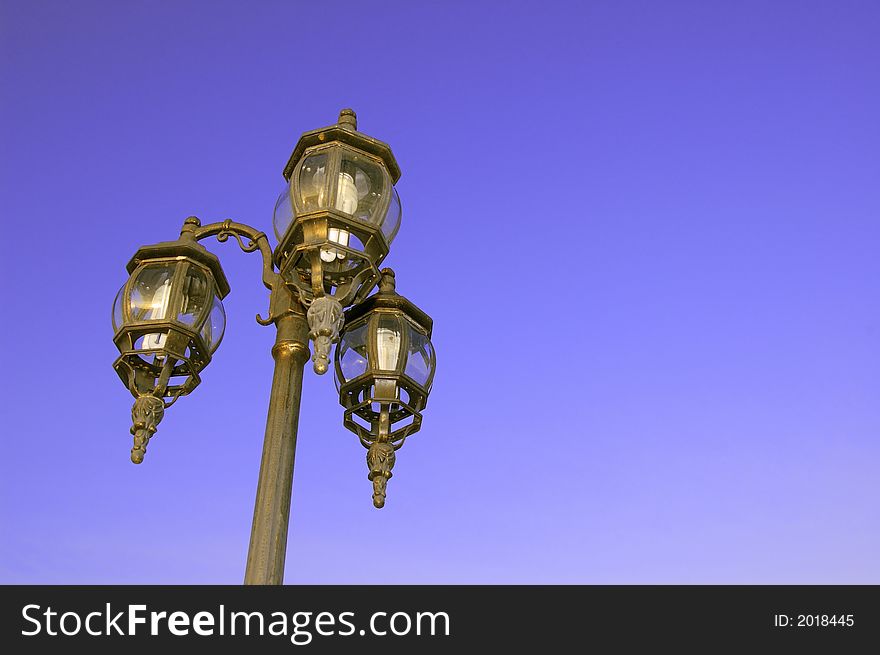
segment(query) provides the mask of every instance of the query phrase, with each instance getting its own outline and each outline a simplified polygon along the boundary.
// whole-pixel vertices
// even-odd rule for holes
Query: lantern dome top
[[[387,168],[394,185],[400,179],[401,171],[389,146],[383,142],[357,131],[357,118],[355,112],[351,109],[344,109],[340,112],[337,124],[303,133],[294,149],[292,154],[283,171],[284,178],[289,181],[295,167],[307,148],[335,141],[347,144],[380,158]]]
[[[178,240],[164,242],[140,247],[130,260],[125,268],[130,275],[145,260],[170,257],[187,257],[207,267],[211,272],[216,282],[218,295],[222,299],[229,293],[230,289],[228,281],[222,269],[218,257],[194,240],[182,238]],[[190,221],[192,217],[187,219],[187,224],[198,225]]]
[[[382,268],[378,292],[345,312],[345,324],[349,325],[376,309],[392,309],[401,311],[425,329],[428,337],[432,335],[433,319],[409,300],[396,292],[395,273],[391,268]]]

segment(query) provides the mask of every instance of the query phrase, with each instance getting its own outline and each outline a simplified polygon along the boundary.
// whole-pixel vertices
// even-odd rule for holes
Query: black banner
[[[689,646],[709,652],[737,645],[759,653],[765,648],[829,647],[838,652],[854,652],[845,648],[880,644],[880,588],[873,586],[292,586],[283,587],[167,586],[0,586],[0,618],[4,652],[61,652],[84,646],[91,653],[120,653],[121,649],[162,648],[162,653],[191,652],[192,647],[216,645],[219,640],[261,652],[347,652],[356,647],[362,652],[449,652],[453,648],[489,645],[493,649],[512,647],[518,652],[537,647],[542,652],[577,652],[598,645],[611,645],[615,650],[652,644],[658,648]]]

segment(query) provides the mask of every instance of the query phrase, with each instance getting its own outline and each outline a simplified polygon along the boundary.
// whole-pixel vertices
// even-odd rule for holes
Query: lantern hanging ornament
[[[179,240],[141,247],[126,266],[130,277],[120,290],[114,302],[112,317],[115,343],[120,353],[113,367],[136,399],[132,411],[134,445],[130,456],[134,463],[142,463],[147,445],[166,409],[180,397],[191,392],[200,382],[199,372],[208,364],[224,333],[225,317],[222,300],[229,292],[229,285],[216,257],[195,241],[192,234],[199,221],[191,216],[185,223]]]
[[[310,335],[314,343],[313,365],[316,373],[323,374],[328,368],[331,345],[338,341],[345,307],[363,300],[378,283],[379,269],[400,226],[401,214],[400,201],[394,186],[400,176],[400,169],[388,145],[358,131],[355,111],[343,109],[336,125],[305,133],[298,142],[283,173],[288,185],[276,203],[274,225],[279,241],[274,260],[284,279],[308,308]]]
[[[335,372],[341,403],[345,409],[344,425],[356,434],[367,450],[368,478],[373,484],[373,501],[376,508],[384,507],[387,482],[391,477],[396,458],[395,452],[402,446],[406,438],[421,428],[421,411],[425,408],[433,380],[436,361],[431,339],[433,320],[410,301],[396,293],[394,272],[387,267],[381,271],[380,291],[349,310],[345,316],[345,327],[335,354]]]

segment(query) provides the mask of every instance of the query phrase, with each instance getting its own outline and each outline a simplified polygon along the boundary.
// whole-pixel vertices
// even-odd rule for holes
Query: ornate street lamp
[[[436,363],[433,346],[430,340],[433,323],[431,318],[407,299],[395,293],[395,273],[387,267],[382,273],[379,292],[348,311],[345,316],[345,328],[335,355],[336,382],[340,393],[340,402],[345,408],[344,425],[356,434],[367,449],[368,477],[373,483],[373,501],[376,508],[384,507],[387,481],[395,462],[395,451],[403,445],[405,439],[421,428],[421,410],[425,407],[432,383]]]
[[[295,449],[304,364],[309,359],[309,338],[315,342],[314,371],[326,373],[331,350],[345,324],[345,339],[337,354],[337,376],[345,423],[367,447],[375,505],[382,508],[396,448],[419,427],[433,376],[434,357],[430,339],[432,319],[395,292],[393,272],[385,268],[379,293],[368,297],[380,278],[379,268],[401,223],[400,201],[393,186],[401,172],[388,145],[358,132],[354,111],[342,110],[337,124],[303,134],[283,172],[288,187],[277,201],[273,223],[280,245],[273,251],[265,234],[247,225],[228,220],[203,226],[196,217],[186,218],[178,240],[140,248],[128,264],[129,279],[117,295],[113,308],[114,340],[121,354],[113,366],[136,400],[132,411],[134,443],[130,459],[140,464],[166,408],[194,389],[222,337],[226,321],[222,301],[230,289],[217,258],[198,242],[206,238],[235,239],[244,252],[261,251],[263,284],[270,290],[269,314],[257,322],[276,325],[275,364],[245,578],[245,584],[280,584],[283,579]],[[350,351],[363,353],[364,370],[354,376]]]

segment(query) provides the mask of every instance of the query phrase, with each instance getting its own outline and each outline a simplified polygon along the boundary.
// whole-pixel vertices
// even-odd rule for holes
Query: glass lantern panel
[[[353,379],[365,373],[367,369],[367,323],[355,329],[344,332],[340,341],[338,359],[343,383]]]
[[[383,371],[396,371],[400,357],[401,338],[400,323],[396,316],[380,315],[376,329],[376,348],[377,356],[376,369]]]
[[[205,309],[208,305],[212,296],[211,284],[205,271],[196,265],[189,265],[183,278],[182,285],[183,294],[181,311],[177,314],[177,320],[186,325],[200,327],[197,323],[205,320]]]
[[[290,195],[290,189],[286,186],[279,196],[276,202],[273,215],[273,226],[277,238],[281,240],[293,220],[293,210]]]
[[[214,296],[211,310],[209,316],[201,330],[201,335],[210,352],[213,353],[217,348],[224,334],[226,321],[225,312],[222,302],[217,296]]]
[[[305,213],[328,207],[329,196],[326,181],[328,157],[326,152],[312,155],[305,158],[299,171],[298,182],[295,184],[295,178],[291,178],[291,192],[296,202],[296,207],[299,213]]]
[[[390,205],[384,220],[381,225],[382,232],[388,244],[392,242],[399,230],[401,222],[402,213],[400,201],[398,193],[396,189],[392,186]]]
[[[155,320],[167,320],[169,312],[169,305],[171,298],[171,283],[177,262],[166,262],[145,267],[139,272],[132,288],[129,300],[132,320],[136,322]]]
[[[409,349],[404,373],[420,385],[430,390],[429,384],[435,365],[435,357],[433,347],[428,337],[416,330],[412,326],[408,326],[409,332]]]
[[[337,183],[335,209],[366,223],[379,225],[384,218],[383,207],[385,203],[386,185],[386,175],[384,169],[380,164],[364,155],[346,149],[343,153]]]
[[[112,323],[114,331],[115,332],[119,330],[123,323],[123,313],[122,309],[123,299],[123,293],[125,288],[124,284],[120,289],[115,298],[113,303],[112,318]]]

